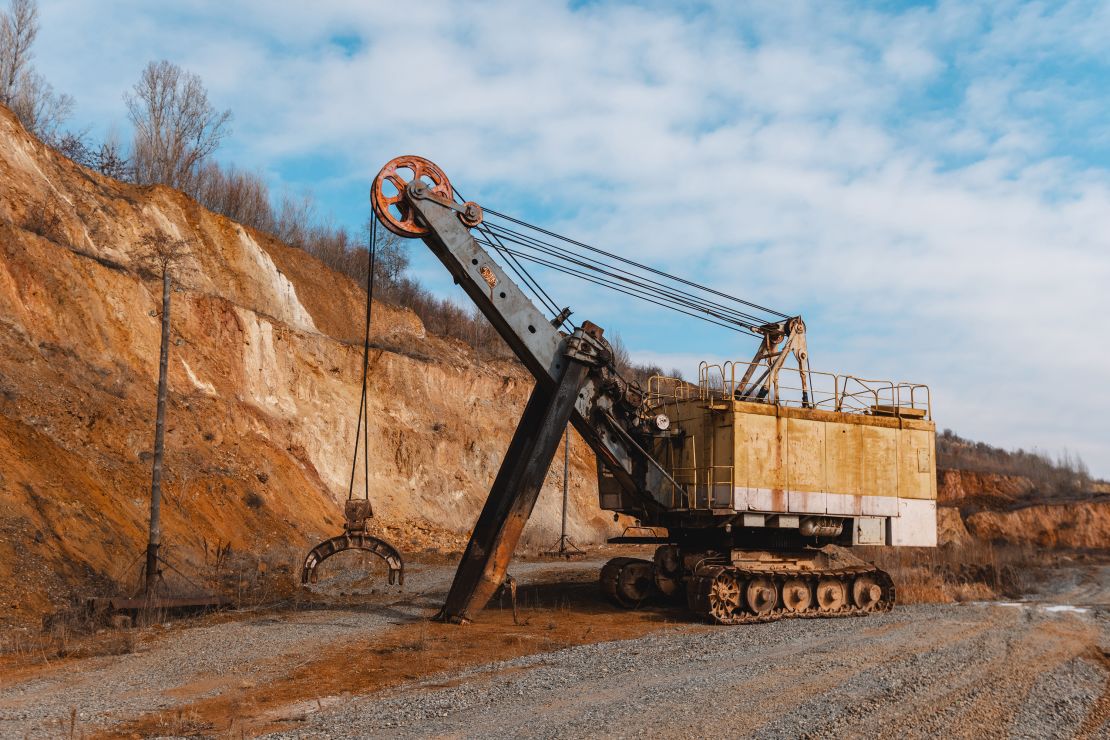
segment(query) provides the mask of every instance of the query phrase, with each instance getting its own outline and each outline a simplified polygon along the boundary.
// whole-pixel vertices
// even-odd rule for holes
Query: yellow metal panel
[[[786,458],[784,442],[786,419],[768,415],[737,414],[735,422],[736,434],[736,458],[745,460],[743,477],[737,476],[737,485],[760,489],[785,489]]]
[[[722,401],[710,409],[705,402],[694,400],[669,404],[667,411],[674,422],[688,433],[682,449],[664,455],[671,466],[689,469],[682,477],[691,481],[696,467],[700,505],[708,505],[708,482],[738,487],[741,507],[746,498],[749,507],[764,511],[788,511],[797,504],[809,511],[817,496],[828,494],[829,511],[841,515],[893,515],[888,504],[900,498],[936,499],[934,425],[929,421],[782,407],[766,404]],[[794,503],[788,491],[799,499]]]
[[[861,472],[861,493],[866,496],[898,496],[898,429],[884,426],[861,426],[862,457]]]
[[[825,472],[825,424],[818,421],[790,418],[788,422],[788,467],[789,471],[788,486],[791,491],[827,491]]]
[[[936,499],[935,483],[934,436],[931,432],[911,429],[901,430],[898,460],[899,472],[898,495],[903,498],[920,499]]]
[[[825,451],[827,488],[828,492],[858,495],[862,494],[862,466],[864,458],[862,432],[863,426],[836,422],[828,422],[825,431],[826,447]]]

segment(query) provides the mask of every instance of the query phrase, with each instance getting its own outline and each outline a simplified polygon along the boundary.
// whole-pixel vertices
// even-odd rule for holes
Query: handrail
[[[784,383],[781,379],[773,383],[767,399],[746,398],[742,400],[769,403],[780,406],[813,408],[860,414],[897,414],[907,409],[924,412],[924,419],[932,420],[931,391],[926,384],[869,379],[851,375],[842,375],[818,371],[807,371],[809,389]],[[728,361],[718,363],[700,362],[697,384],[678,378],[659,375],[650,377],[644,403],[645,411],[683,401],[741,400],[735,396],[742,390],[737,387],[738,378],[751,369],[769,368],[768,360],[758,362]],[[799,372],[796,367],[783,366],[779,378],[796,377]]]

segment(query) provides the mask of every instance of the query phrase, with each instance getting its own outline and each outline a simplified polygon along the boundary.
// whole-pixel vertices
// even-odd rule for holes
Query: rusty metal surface
[[[392,232],[403,237],[420,237],[430,232],[428,226],[419,221],[407,198],[406,193],[409,183],[416,181],[430,182],[429,189],[436,195],[451,202],[454,194],[450,182],[439,167],[427,159],[412,155],[402,155],[391,160],[381,169],[372,184],[371,197],[372,208],[383,225]],[[398,191],[388,196],[383,187],[388,182]],[[392,212],[390,207],[396,207],[398,214]],[[480,208],[476,216],[480,222]]]
[[[232,605],[233,601],[225,597],[216,595],[202,595],[185,597],[145,597],[127,598],[117,597],[91,598],[86,600],[86,607],[95,612],[130,612],[146,610],[183,611],[220,608]]]
[[[344,508],[344,529],[348,531],[365,531],[366,527],[366,520],[373,518],[373,511],[371,503],[368,499],[353,499],[346,502]]]
[[[472,534],[439,618],[445,621],[465,623],[482,609],[500,586],[522,531],[532,511],[589,369],[587,365],[567,357],[565,370],[556,389],[552,393],[537,384]]]
[[[328,539],[314,547],[307,555],[302,569],[301,580],[302,585],[317,582],[317,569],[320,563],[337,553],[350,550],[359,550],[369,552],[383,559],[389,567],[388,584],[393,585],[404,585],[404,564],[401,554],[391,545],[383,540],[359,531],[350,530],[344,534]]]

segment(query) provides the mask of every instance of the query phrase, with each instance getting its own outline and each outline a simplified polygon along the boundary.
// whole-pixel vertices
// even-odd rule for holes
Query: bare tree
[[[0,16],[0,101],[10,108],[15,97],[19,81],[29,66],[32,55],[31,48],[39,31],[37,6],[34,0],[11,0],[9,11]]]
[[[12,110],[27,129],[48,143],[55,143],[61,125],[72,113],[74,102],[72,96],[54,92],[53,87],[31,66],[32,48],[39,29],[37,4],[32,0],[11,0],[9,11],[0,15],[0,101]]]
[[[10,107],[26,128],[45,142],[54,144],[57,139],[60,127],[71,115],[74,104],[73,98],[67,94],[54,92],[53,88],[40,73],[30,70],[22,73]]]
[[[168,387],[168,356],[170,344],[170,304],[172,276],[191,249],[188,240],[173,238],[163,232],[150,232],[142,237],[139,261],[141,266],[161,276],[162,285],[161,335],[154,449],[152,472],[149,534],[146,561],[144,593],[147,598],[154,598],[159,572],[158,564],[161,539],[160,516],[161,488],[164,456],[165,416]]]
[[[127,157],[119,139],[118,132],[112,127],[98,149],[94,152],[93,159],[95,169],[106,176],[121,180],[131,180],[133,169],[131,159]]]
[[[198,168],[190,194],[200,203],[211,210],[224,215],[237,222],[268,233],[275,232],[274,210],[270,202],[269,189],[261,174],[242,171],[233,166],[224,169],[217,162],[207,162]]]
[[[131,94],[125,96],[130,118],[135,127],[133,158],[135,180],[141,184],[159,183],[190,191],[199,168],[218,147],[229,131],[230,111],[217,111],[208,100],[207,91],[199,77],[166,60],[148,63]]]

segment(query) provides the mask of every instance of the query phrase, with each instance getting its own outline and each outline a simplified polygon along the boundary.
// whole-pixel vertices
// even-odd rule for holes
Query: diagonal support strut
[[[564,430],[572,414],[580,390],[587,377],[588,366],[568,355],[565,369],[554,390],[542,383],[536,384],[475,527],[456,574],[446,601],[437,618],[452,623],[467,623],[486,605],[502,582],[522,531],[533,509]]]

